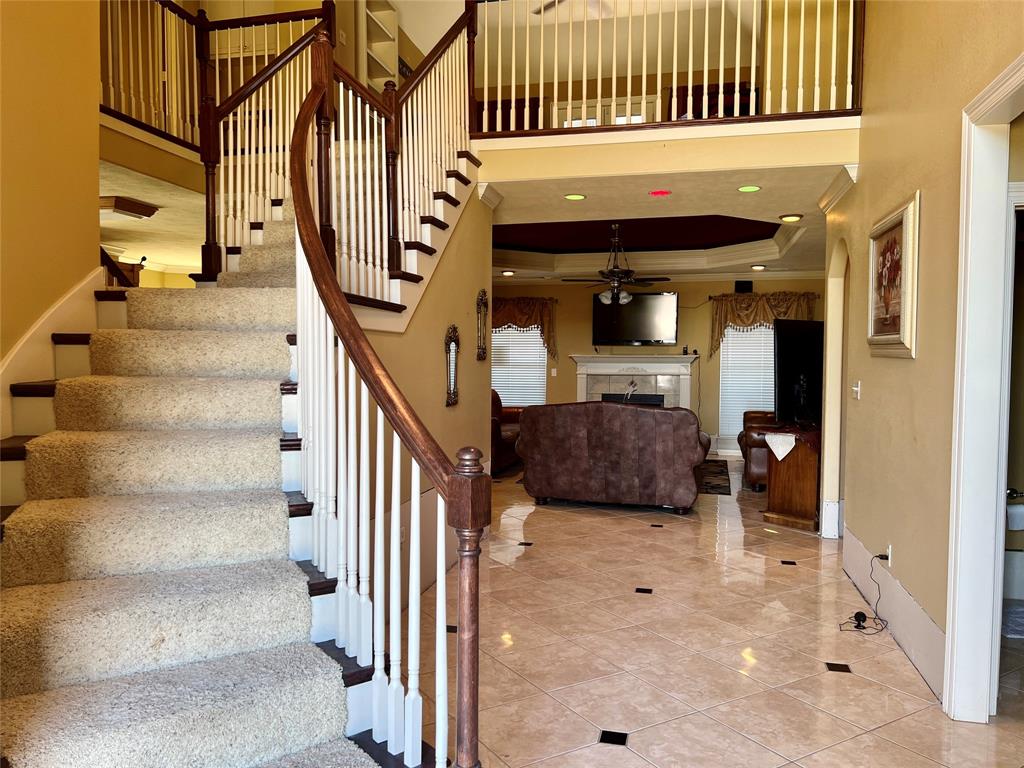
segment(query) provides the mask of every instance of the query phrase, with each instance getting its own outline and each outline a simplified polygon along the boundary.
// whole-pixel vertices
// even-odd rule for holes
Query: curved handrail
[[[475,9],[467,9],[455,22],[448,31],[430,51],[405,81],[399,90],[398,99],[399,106],[404,103],[456,39],[461,32],[468,27],[470,20],[474,18]]]
[[[312,206],[307,178],[307,141],[317,109],[327,93],[327,84],[314,82],[299,111],[290,145],[291,186],[298,234],[317,290],[334,327],[362,380],[408,449],[443,497],[449,499],[451,495],[451,478],[456,472],[456,468],[400,390],[360,327],[340,286],[322,241]]]

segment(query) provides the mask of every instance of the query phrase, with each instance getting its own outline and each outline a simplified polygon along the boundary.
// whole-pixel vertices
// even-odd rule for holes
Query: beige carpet
[[[58,430],[28,442],[24,477],[29,500],[7,519],[0,548],[0,683],[3,753],[14,768],[258,768],[362,768],[375,763],[345,737],[346,696],[340,667],[310,643],[311,607],[305,575],[288,557],[288,507],[281,489],[281,383],[290,373],[290,355],[286,335],[295,325],[293,221],[268,223],[268,246],[244,249],[241,272],[222,276],[219,289],[128,291],[128,329],[97,331],[89,343],[92,375],[60,381],[53,401]]]

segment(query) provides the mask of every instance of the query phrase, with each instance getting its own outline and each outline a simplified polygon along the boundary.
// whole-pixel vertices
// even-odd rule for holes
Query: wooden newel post
[[[477,0],[466,0],[466,9],[470,14],[467,25],[467,67],[469,126],[469,133],[480,132],[476,95],[475,58],[475,41],[477,34]]]
[[[485,473],[481,462],[482,452],[473,446],[458,450],[455,475],[451,477],[450,494],[448,501],[448,524],[454,528],[458,541],[458,606],[456,708],[456,768],[480,768],[478,748],[479,672],[479,593],[480,543],[484,527],[490,523],[490,497],[491,477]]]
[[[403,270],[403,245],[399,237],[398,178],[397,166],[400,149],[400,131],[399,106],[397,98],[397,85],[393,80],[387,80],[382,96],[387,115],[385,134],[387,200],[388,208],[387,222],[388,232],[388,269],[391,277],[397,277]]]
[[[210,81],[212,70],[209,53],[209,32],[206,12],[200,8],[197,14],[198,22],[195,29],[195,45],[198,68],[199,132],[200,158],[204,166],[205,180],[205,238],[201,250],[201,272],[189,276],[198,282],[215,282],[222,268],[222,252],[217,240],[216,174],[220,159],[220,134],[217,107],[211,94]]]
[[[331,164],[330,159],[332,132],[331,127],[335,117],[333,78],[333,54],[332,37],[326,29],[321,29],[317,34],[312,45],[311,57],[313,85],[325,87],[325,95],[317,109],[316,126],[317,176],[316,181],[318,200],[320,236],[331,264],[336,265],[336,236],[332,220],[332,191],[330,174]]]

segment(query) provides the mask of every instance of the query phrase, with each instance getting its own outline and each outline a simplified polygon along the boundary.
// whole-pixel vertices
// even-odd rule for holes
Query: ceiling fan
[[[605,284],[609,285],[609,289],[597,295],[603,304],[625,304],[632,300],[632,296],[622,288],[626,286],[649,287],[656,282],[668,282],[671,278],[662,276],[650,277],[639,277],[629,266],[628,258],[623,250],[619,224],[612,224],[611,244],[606,269],[598,271],[599,279],[589,278],[562,278],[563,282],[589,283],[594,287]]]
[[[590,17],[596,19],[600,17],[607,18],[613,15],[614,10],[606,0],[586,0],[587,12]],[[543,12],[547,12],[552,10],[557,6],[566,1],[564,0],[547,0],[549,1],[538,6],[531,12],[535,15],[539,15]]]

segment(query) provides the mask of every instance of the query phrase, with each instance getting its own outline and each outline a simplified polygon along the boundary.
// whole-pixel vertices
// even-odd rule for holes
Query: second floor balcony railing
[[[864,12],[863,0],[493,0],[477,3],[477,34],[475,42],[475,134],[485,136],[688,123],[711,120],[753,120],[795,116],[856,114],[860,106],[860,57]]]

